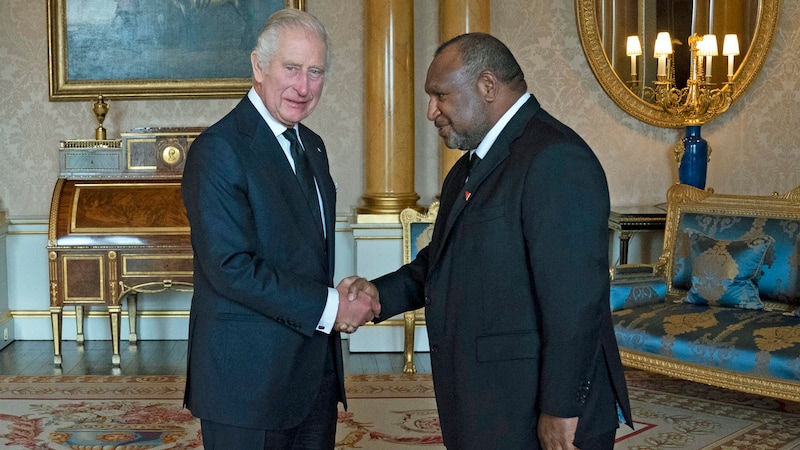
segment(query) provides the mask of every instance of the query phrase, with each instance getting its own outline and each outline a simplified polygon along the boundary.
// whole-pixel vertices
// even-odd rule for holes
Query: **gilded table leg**
[[[403,373],[416,373],[416,368],[413,361],[414,353],[415,325],[416,311],[404,312],[404,361]]]
[[[61,366],[62,362],[61,348],[62,332],[61,324],[62,316],[62,306],[51,306],[50,309],[53,337],[54,353],[54,364],[57,366]]]
[[[129,322],[129,328],[130,332],[129,337],[129,342],[134,345],[137,341],[136,324],[137,309],[138,293],[133,291],[128,294],[127,299]]]
[[[119,366],[121,361],[120,354],[120,336],[121,314],[121,305],[108,306],[111,331],[112,347],[113,350],[112,361],[113,366]]]

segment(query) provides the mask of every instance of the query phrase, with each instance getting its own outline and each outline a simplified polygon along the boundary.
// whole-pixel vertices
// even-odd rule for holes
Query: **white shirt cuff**
[[[325,308],[316,329],[321,332],[328,334],[330,334],[334,325],[338,311],[339,301],[339,294],[337,290],[333,288],[328,288],[328,294]]]

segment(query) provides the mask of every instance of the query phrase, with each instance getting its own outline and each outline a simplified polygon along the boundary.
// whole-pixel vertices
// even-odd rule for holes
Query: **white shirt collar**
[[[252,86],[247,95],[247,97],[265,121],[276,137],[281,135],[288,128],[275,119],[269,112],[261,99]],[[295,124],[295,129],[298,129]]]
[[[530,93],[525,93],[510,107],[490,130],[475,150],[472,151],[482,159],[484,159],[489,150],[496,140],[499,135],[511,119],[527,101],[531,95]]]

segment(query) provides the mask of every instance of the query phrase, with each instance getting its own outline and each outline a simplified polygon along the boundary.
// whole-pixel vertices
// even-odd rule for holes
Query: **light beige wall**
[[[597,153],[608,175],[613,205],[662,203],[667,187],[678,178],[671,148],[682,132],[649,126],[627,116],[604,94],[592,74],[581,49],[571,1],[492,0],[492,32],[507,43],[523,65],[531,90],[547,110],[582,134]],[[89,102],[48,102],[46,1],[2,0],[0,4],[0,209],[6,209],[10,218],[48,215],[52,187],[58,173],[57,144],[62,139],[91,138],[96,124]],[[721,118],[705,126],[702,132],[714,148],[707,183],[719,192],[762,193],[787,190],[800,183],[800,159],[795,145],[800,139],[800,119],[796,113],[800,99],[800,63],[789,49],[800,48],[800,1],[783,1],[773,49],[762,72],[748,92]],[[319,108],[306,123],[324,136],[331,154],[332,173],[339,186],[338,212],[345,213],[359,203],[363,188],[363,62],[362,27],[363,3],[358,0],[307,0],[308,10],[326,22],[334,42],[334,66]],[[416,183],[421,205],[429,203],[438,190],[438,138],[424,116],[425,98],[421,84],[436,41],[436,1],[430,0],[415,1],[417,65]],[[105,122],[110,138],[137,126],[207,126],[226,113],[238,100],[214,100],[115,101]]]

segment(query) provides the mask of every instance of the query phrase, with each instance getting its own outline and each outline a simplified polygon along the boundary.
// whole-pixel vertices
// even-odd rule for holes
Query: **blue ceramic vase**
[[[705,189],[708,160],[708,142],[701,137],[701,126],[686,126],[686,136],[682,139],[684,150],[679,167],[679,179],[680,183],[692,186],[701,189]]]

